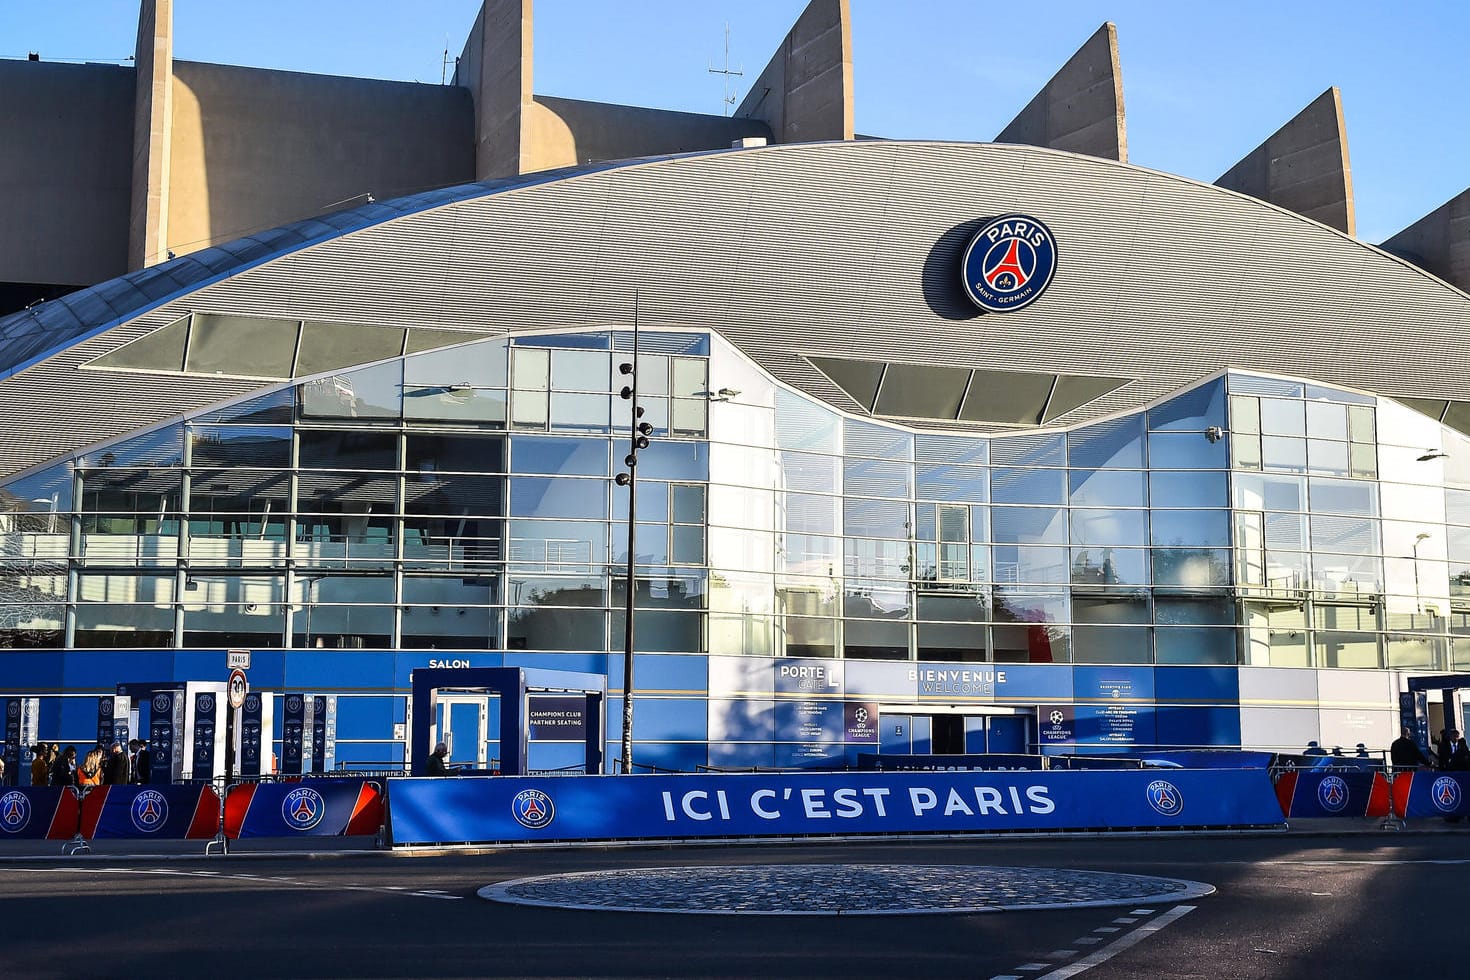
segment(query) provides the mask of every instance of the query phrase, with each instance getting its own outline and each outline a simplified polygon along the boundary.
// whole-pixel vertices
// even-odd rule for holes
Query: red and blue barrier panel
[[[224,830],[227,837],[233,839],[264,837],[322,836],[371,836],[377,833],[383,822],[382,793],[375,782],[349,779],[235,785],[227,792],[224,809]]]
[[[166,785],[152,786],[113,785],[95,787],[87,792],[80,805],[80,836],[86,839],[111,838],[152,839],[208,839],[216,836],[220,823],[218,795],[211,786]]]
[[[24,787],[0,788],[0,839],[35,839],[70,840],[74,838],[78,827],[79,804],[75,792],[69,787],[30,786]]]
[[[1276,785],[1276,793],[1283,814],[1290,818],[1385,817],[1389,815],[1390,789],[1388,781],[1381,773],[1364,770],[1314,770],[1291,770],[1281,775]]]
[[[388,823],[393,845],[529,841],[922,833],[1279,826],[1283,819],[1266,770],[1101,770],[1006,772],[969,771],[806,773],[728,775],[406,778],[389,780]]]
[[[1393,784],[1393,799],[1395,814],[1405,818],[1448,817],[1470,815],[1470,772],[1447,772],[1428,770],[1398,773]]]

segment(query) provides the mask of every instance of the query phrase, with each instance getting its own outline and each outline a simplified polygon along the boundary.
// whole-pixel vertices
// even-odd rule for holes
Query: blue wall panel
[[[1236,667],[1158,667],[1155,672],[1157,700],[1161,703],[1186,702],[1208,702],[1227,703],[1239,701],[1239,673]]]
[[[394,686],[395,653],[383,651],[340,650],[312,650],[288,652],[285,664],[285,688],[316,692],[340,692],[364,689],[387,689]]]
[[[997,700],[1040,702],[1072,700],[1073,694],[1073,667],[1065,665],[996,664],[996,669],[1005,673],[1006,679],[1004,684],[997,683]]]
[[[764,742],[775,741],[775,702],[771,700],[715,700],[708,702],[708,731],[711,740]]]
[[[1074,695],[1077,701],[1151,701],[1154,697],[1154,668],[1143,666],[1079,666],[1073,668]]]
[[[707,737],[707,703],[702,699],[646,699],[634,697],[634,737],[636,741],[648,740],[671,741],[697,740],[703,743]]]
[[[691,772],[707,762],[707,750],[704,743],[651,743],[635,743],[633,756],[635,764],[652,766],[679,771]]]
[[[1191,746],[1235,746],[1240,744],[1240,713],[1236,707],[1165,707],[1157,708],[1155,713],[1158,743],[1164,745]]]
[[[708,687],[708,662],[705,656],[640,654],[635,656],[634,666],[635,678],[635,693],[660,692],[704,695]],[[615,672],[619,687],[622,681],[622,659],[619,654],[607,659],[617,661]]]
[[[762,768],[773,768],[775,764],[775,746],[769,742],[736,743],[732,742],[711,742],[709,746],[709,765],[718,767],[737,768],[757,767]]]
[[[65,688],[69,690],[81,689],[114,691],[117,684],[127,682],[152,682],[172,679],[174,664],[173,650],[125,650],[90,649],[68,651],[64,656],[63,679]],[[224,680],[223,671],[219,679]]]
[[[6,650],[0,652],[0,690],[7,692],[51,692],[62,688],[63,658],[59,653],[53,652],[36,653]]]

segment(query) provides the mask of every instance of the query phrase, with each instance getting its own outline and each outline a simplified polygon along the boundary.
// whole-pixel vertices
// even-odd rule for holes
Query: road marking
[[[1129,915],[1140,916],[1145,916],[1153,914],[1155,910],[1151,909],[1135,909],[1130,912]]]
[[[200,871],[169,869],[123,868],[97,868],[64,867],[60,868],[3,868],[0,872],[29,874],[44,873],[147,875],[205,878],[216,881],[238,880],[258,885],[278,884],[297,888],[334,891],[358,891],[460,901],[464,896],[448,894],[439,889],[416,891],[403,886],[372,886],[352,884],[333,884],[304,881],[280,877],[269,877],[243,873],[229,874],[213,871]]]
[[[1077,955],[1078,951],[1074,949],[1058,949],[1047,954],[1047,959],[1068,959]]]
[[[1155,919],[1125,934],[1107,946],[1074,963],[1063,966],[1042,976],[1039,980],[1065,980],[1103,963],[1194,910],[1197,906],[1179,905]]]
[[[1074,940],[1074,944],[1081,945],[1095,945],[1101,943],[1102,939],[1096,936],[1084,936]]]
[[[1023,978],[1018,975],[1012,974],[1005,974],[1001,975],[997,975],[991,978],[991,980],[1023,980]]]
[[[1029,963],[1018,966],[1015,970],[1032,972],[1047,969],[1051,964],[1037,962],[1035,963]]]
[[[1133,924],[1137,922],[1137,918],[1129,917],[1121,917],[1113,920],[1113,923],[1118,924]]]
[[[1105,926],[1094,929],[1094,932],[1107,934],[1112,933],[1116,933],[1120,931],[1120,928],[1115,926]]]

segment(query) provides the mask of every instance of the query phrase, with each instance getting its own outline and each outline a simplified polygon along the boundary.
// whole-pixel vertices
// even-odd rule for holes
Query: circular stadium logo
[[[1459,784],[1454,778],[1447,776],[1442,776],[1434,780],[1431,789],[1431,797],[1436,808],[1444,812],[1453,812],[1458,806],[1461,799],[1461,790]],[[3,810],[0,810],[0,816],[3,816]]]
[[[19,717],[20,712],[20,706],[19,702],[15,700],[11,700],[7,706],[7,716],[11,718]]]
[[[0,829],[8,833],[19,833],[28,825],[32,811],[29,799],[21,792],[12,790],[0,797]]]
[[[112,697],[104,697],[99,700],[99,715],[103,717],[112,717],[114,710],[114,705]]]
[[[990,220],[977,231],[964,251],[961,266],[963,287],[970,300],[982,310],[997,313],[1009,312],[1026,307],[1040,297],[1051,281],[1057,268],[1058,252],[1055,238],[1045,224],[1027,215],[1007,214]]]
[[[512,813],[517,822],[528,829],[537,830],[545,828],[553,821],[555,814],[555,807],[551,798],[541,791],[534,789],[525,789],[516,794],[511,803]]]
[[[197,710],[207,713],[213,712],[215,707],[215,700],[213,695],[205,693],[200,695],[196,703]]]
[[[252,713],[260,710],[260,699],[258,694],[247,694],[244,703],[244,710]]]
[[[1330,775],[1322,780],[1317,789],[1318,800],[1323,809],[1334,813],[1342,811],[1348,803],[1348,787],[1346,783],[1341,777]]]
[[[1149,804],[1153,809],[1162,815],[1170,817],[1176,816],[1182,813],[1184,806],[1182,795],[1176,786],[1165,780],[1156,780],[1149,783],[1146,789],[1146,797]]]
[[[304,832],[315,828],[322,820],[325,814],[325,803],[323,797],[316,791],[308,787],[302,787],[291,791],[285,797],[282,803],[282,816],[287,826],[294,830]]]
[[[294,713],[302,710],[303,706],[303,701],[301,697],[297,695],[291,695],[286,699],[285,704],[286,711],[290,713]]]
[[[133,824],[140,832],[151,833],[158,831],[166,822],[168,814],[168,804],[162,793],[156,790],[145,789],[136,796],[130,807],[130,817]]]
[[[154,711],[161,712],[166,712],[170,710],[172,706],[172,698],[166,694],[160,694],[155,696],[152,702],[152,707]]]

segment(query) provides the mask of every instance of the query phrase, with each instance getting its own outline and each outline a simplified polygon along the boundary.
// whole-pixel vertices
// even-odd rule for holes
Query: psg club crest
[[[28,825],[32,811],[30,802],[26,795],[17,791],[10,791],[0,797],[0,830],[13,834],[21,832]]]
[[[1182,795],[1176,786],[1166,780],[1156,780],[1149,783],[1146,789],[1146,797],[1149,804],[1152,808],[1163,816],[1172,817],[1177,816],[1182,812],[1184,805]]]
[[[155,696],[152,702],[152,707],[155,712],[167,712],[173,707],[173,701],[171,696],[166,694],[160,694]]]
[[[323,798],[316,790],[306,787],[300,787],[287,794],[282,803],[282,817],[287,826],[294,830],[303,832],[311,830],[321,822],[325,814],[325,803]]]
[[[1443,776],[1435,779],[1431,787],[1431,798],[1436,808],[1447,813],[1452,812],[1459,806],[1461,799],[1461,792],[1459,784],[1451,777]],[[4,814],[3,807],[0,807],[0,819]]]
[[[1046,289],[1056,272],[1058,253],[1055,237],[1045,224],[1027,215],[1007,214],[990,220],[976,232],[963,253],[961,273],[965,293],[976,306],[987,312],[1004,313],[1021,309],[1036,301]]]
[[[555,814],[555,807],[551,798],[541,791],[534,789],[526,789],[517,793],[511,802],[512,813],[517,822],[528,829],[537,830],[545,828],[553,821]]]
[[[1317,793],[1319,802],[1323,809],[1334,813],[1342,811],[1346,807],[1348,800],[1348,786],[1342,778],[1329,775],[1322,780],[1318,787]]]
[[[157,832],[166,822],[168,814],[168,806],[165,797],[157,790],[148,789],[140,792],[133,801],[130,807],[130,816],[132,824],[140,831],[146,833]]]

